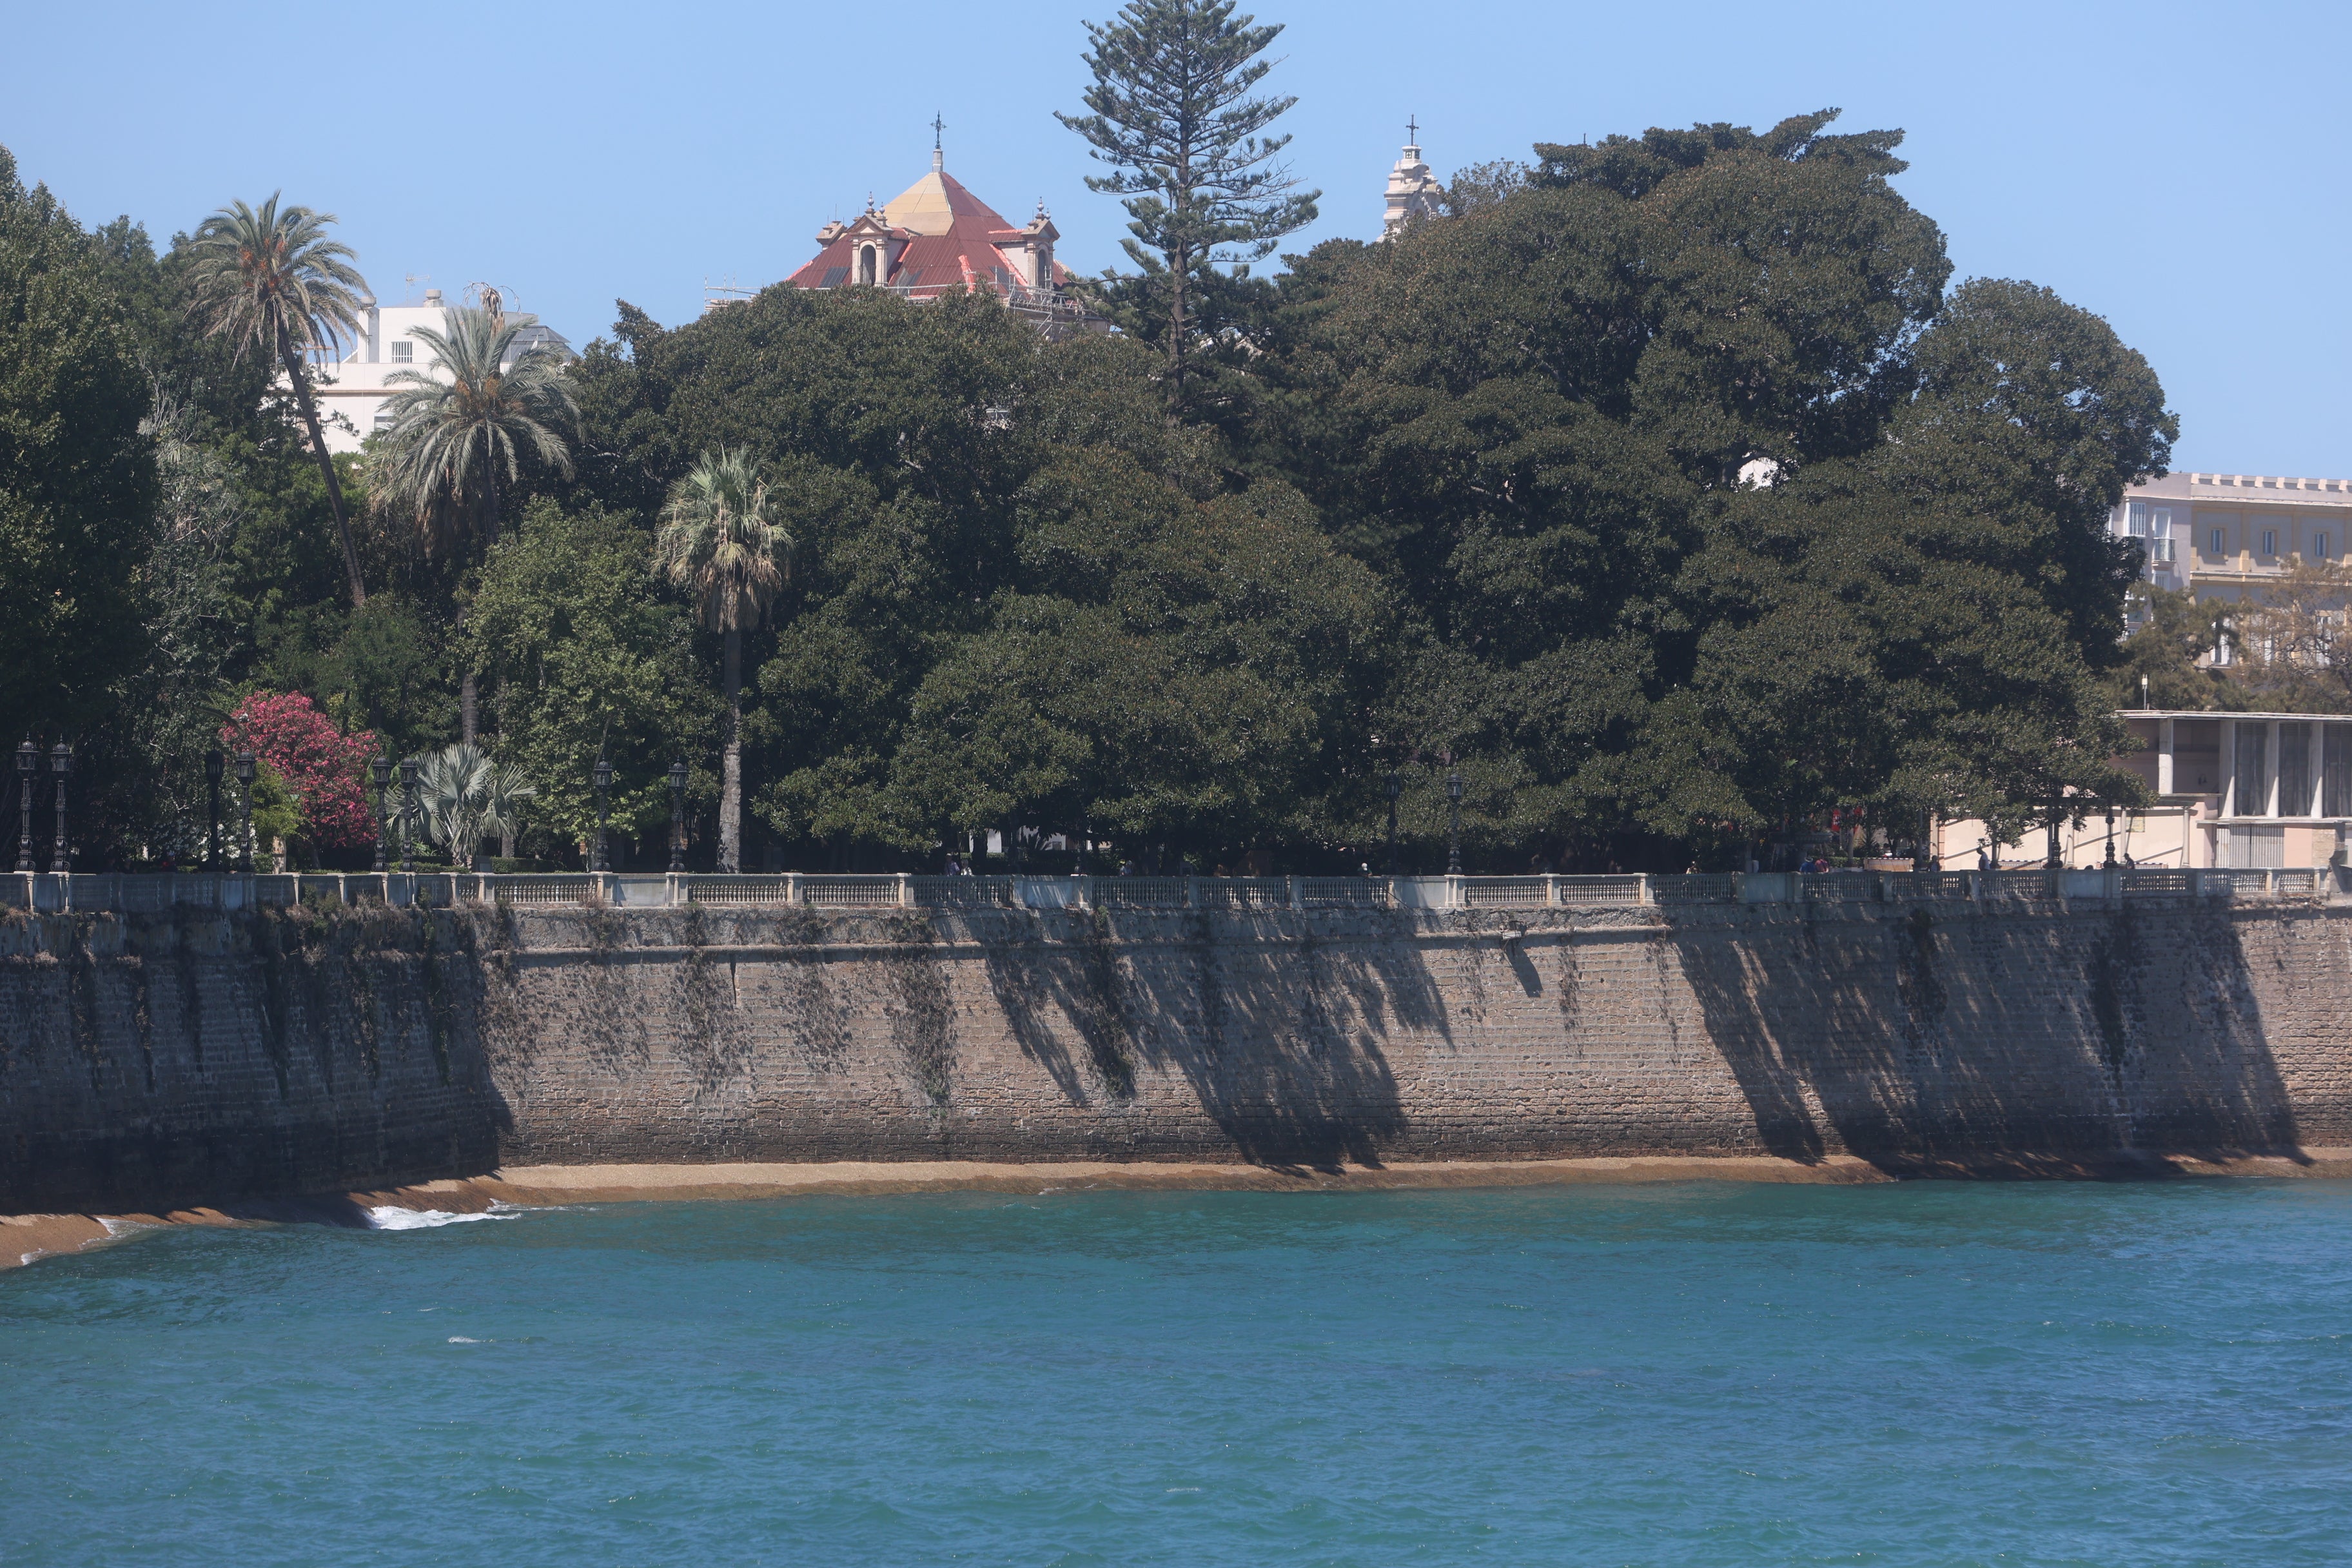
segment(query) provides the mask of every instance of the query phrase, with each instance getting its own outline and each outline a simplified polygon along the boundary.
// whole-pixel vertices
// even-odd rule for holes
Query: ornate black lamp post
[[[673,873],[683,873],[686,869],[684,856],[683,799],[688,778],[688,765],[681,760],[674,763],[667,774],[673,796],[673,815],[671,833],[671,853],[668,869]]]
[[[254,871],[253,787],[256,773],[256,754],[249,751],[240,751],[236,757],[235,769],[239,786],[241,830],[237,870],[248,874]]]
[[[2047,827],[2047,850],[2045,868],[2055,872],[2063,867],[2061,834],[2063,809],[2063,803],[2054,807]]]
[[[371,762],[370,773],[374,790],[378,832],[373,867],[373,871],[380,874],[387,870],[387,842],[390,830],[386,803],[392,765],[380,754]]]
[[[402,795],[399,817],[401,849],[400,869],[405,875],[413,872],[414,826],[416,813],[419,764],[414,758],[403,760],[399,764],[402,782]]]
[[[1447,874],[1454,877],[1462,874],[1460,848],[1460,805],[1463,790],[1462,782],[1458,772],[1449,772],[1446,787],[1449,803],[1449,848]]]
[[[50,752],[50,768],[56,781],[55,811],[55,830],[51,870],[61,874],[71,870],[71,854],[68,824],[68,796],[67,781],[73,767],[72,750],[61,741]]]
[[[20,829],[16,868],[18,872],[30,872],[37,869],[35,860],[32,830],[34,777],[39,766],[40,749],[28,738],[16,750],[16,767],[20,779]]]
[[[2113,803],[2109,803],[2105,808],[2106,841],[2104,864],[2108,868],[2113,869],[2117,864],[2115,845],[2115,829],[2116,812]]]
[[[207,784],[208,808],[205,863],[207,870],[217,872],[220,868],[220,826],[219,789],[224,769],[224,754],[216,749],[206,752],[205,763]]]
[[[593,779],[597,799],[597,824],[591,870],[600,873],[610,872],[608,850],[609,792],[613,771],[608,761],[600,755],[593,769]]]
[[[1398,874],[1398,804],[1402,789],[1402,781],[1398,773],[1392,770],[1386,778],[1385,790],[1388,805],[1387,838],[1387,875],[1393,879]]]

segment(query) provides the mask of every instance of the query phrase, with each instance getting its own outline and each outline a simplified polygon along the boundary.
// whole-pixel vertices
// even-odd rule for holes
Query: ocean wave
[[[368,1208],[371,1228],[378,1230],[413,1230],[481,1220],[516,1218],[516,1214],[495,1209],[484,1212],[459,1213],[432,1210],[414,1210],[394,1205]]]

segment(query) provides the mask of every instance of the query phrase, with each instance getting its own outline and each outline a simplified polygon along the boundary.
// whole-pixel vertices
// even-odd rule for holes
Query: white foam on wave
[[[373,1229],[393,1231],[431,1228],[452,1224],[495,1219],[518,1218],[517,1214],[495,1210],[467,1213],[411,1209],[395,1205],[383,1205],[367,1209]]]

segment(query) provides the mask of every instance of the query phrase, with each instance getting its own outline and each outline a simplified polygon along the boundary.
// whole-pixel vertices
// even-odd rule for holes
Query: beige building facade
[[[2145,809],[2093,815],[2061,828],[2061,854],[2067,867],[2086,868],[2106,864],[2111,845],[2115,863],[2160,868],[2307,868],[2339,863],[2352,826],[2352,714],[2134,710],[2121,714],[2144,748],[2116,760],[2139,775],[2154,798]],[[2048,855],[2046,832],[2032,829],[2017,841],[1994,846],[1980,820],[1938,822],[1934,847],[1942,868],[1971,869],[1989,850],[2001,867],[2041,866]]]
[[[2132,487],[2110,515],[2110,533],[2136,541],[2145,552],[2144,579],[2159,587],[2193,592],[2200,600],[2243,601],[2267,579],[2279,577],[2302,562],[2341,562],[2352,535],[2352,479],[2182,472]],[[2230,649],[2219,653],[2219,662],[2229,663]]]

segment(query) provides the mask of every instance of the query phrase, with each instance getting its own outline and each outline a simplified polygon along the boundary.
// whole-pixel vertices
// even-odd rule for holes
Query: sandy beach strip
[[[1840,1154],[1809,1162],[1759,1155],[1438,1161],[1321,1167],[1211,1163],[1109,1162],[1002,1163],[954,1161],[544,1165],[510,1167],[475,1177],[439,1180],[384,1190],[173,1210],[164,1214],[0,1215],[0,1270],[100,1246],[155,1226],[312,1223],[365,1227],[370,1210],[395,1206],[422,1212],[476,1213],[496,1205],[550,1206],[628,1202],[744,1200],[820,1195],[877,1195],[974,1191],[1034,1195],[1094,1191],[1235,1191],[1328,1192],[1696,1181],[1849,1184],[1924,1178],[2039,1180],[2148,1180],[2225,1177],[2352,1177],[2352,1148],[2314,1147],[2291,1153],[2134,1154],[2098,1159],[2021,1156],[1897,1167]]]

